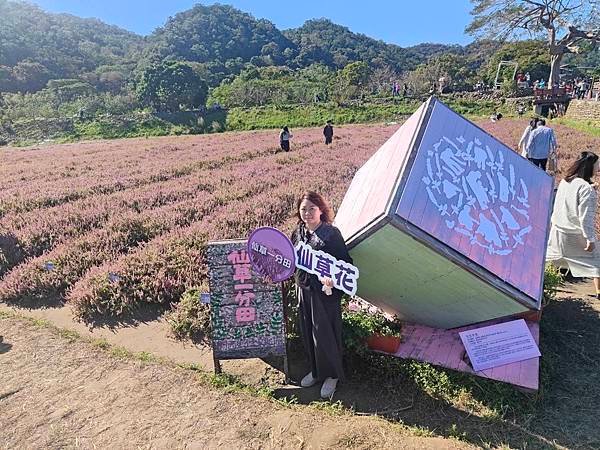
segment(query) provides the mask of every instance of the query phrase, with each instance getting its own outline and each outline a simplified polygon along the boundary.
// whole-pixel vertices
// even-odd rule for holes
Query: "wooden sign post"
[[[209,243],[207,249],[209,272],[213,356],[216,374],[221,371],[220,360],[254,358],[283,357],[286,382],[288,378],[283,296],[280,284],[266,284],[252,268],[245,240],[228,240]]]

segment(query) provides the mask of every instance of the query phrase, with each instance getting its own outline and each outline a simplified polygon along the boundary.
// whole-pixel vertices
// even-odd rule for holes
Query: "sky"
[[[370,0],[362,2],[353,2],[346,0],[305,0],[293,2],[286,2],[271,0],[222,0],[218,3],[231,5],[258,18],[263,18],[272,22],[281,30],[301,26],[306,20],[324,17],[336,23],[347,27],[352,31],[404,47],[426,42],[463,45],[472,42],[472,38],[464,34],[464,28],[469,22],[471,5],[469,0]],[[45,10],[52,12],[63,12],[86,18],[95,17],[109,24],[118,26],[142,35],[150,34],[155,28],[163,25],[168,17],[192,7],[197,1],[189,0],[30,0]],[[205,5],[216,3],[205,1]]]

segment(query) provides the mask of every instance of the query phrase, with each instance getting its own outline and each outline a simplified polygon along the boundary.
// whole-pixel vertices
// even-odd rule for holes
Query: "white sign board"
[[[537,345],[524,320],[520,319],[513,321],[465,331],[459,333],[461,339],[471,362],[474,371],[479,371],[541,356]]]
[[[334,287],[342,291],[351,296],[355,295],[357,290],[357,281],[359,277],[359,271],[357,267],[342,260],[337,259],[331,255],[320,250],[315,250],[311,247],[303,242],[299,242],[296,246],[296,267],[309,273],[317,275],[319,279],[326,278],[332,278]]]

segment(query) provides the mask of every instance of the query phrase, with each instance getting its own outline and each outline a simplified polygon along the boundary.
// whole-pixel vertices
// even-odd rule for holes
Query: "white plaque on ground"
[[[524,320],[520,319],[509,322],[463,331],[459,334],[471,362],[474,371],[479,371],[516,362],[541,356],[537,345]]]

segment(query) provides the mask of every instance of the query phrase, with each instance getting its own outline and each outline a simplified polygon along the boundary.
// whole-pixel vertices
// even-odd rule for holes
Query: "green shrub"
[[[543,295],[543,303],[544,305],[555,299],[558,288],[563,282],[563,277],[558,269],[551,265],[546,265],[544,276]]]
[[[379,311],[375,309],[371,311],[354,307],[355,303],[351,302],[344,302],[343,306],[342,319],[343,326],[342,335],[345,350],[352,353],[358,357],[364,357],[368,351],[366,342],[368,338],[376,334],[387,336],[400,336],[401,328],[401,323],[396,320],[391,320]]]
[[[200,293],[209,291],[204,285],[203,287],[188,289],[182,296],[179,302],[172,304],[172,309],[168,314],[166,319],[176,337],[180,339],[187,338],[206,341],[210,340],[211,331],[210,308],[209,304],[203,304],[200,300]]]

